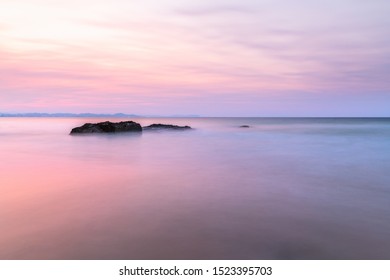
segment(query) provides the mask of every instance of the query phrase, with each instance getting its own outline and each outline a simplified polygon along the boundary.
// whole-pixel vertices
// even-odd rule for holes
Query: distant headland
[[[96,118],[100,117],[123,118],[146,117],[199,117],[201,116],[192,114],[184,115],[178,115],[180,114],[174,115],[139,115],[133,114],[117,113],[113,114],[95,113],[0,113],[0,117],[34,117],[36,118],[41,117],[45,118],[54,117],[52,118],[58,117],[58,118],[62,117],[66,117],[73,118],[71,117],[80,118]]]
[[[126,114],[122,113],[110,114],[90,113],[0,113],[0,117],[139,117],[138,115],[132,114]]]

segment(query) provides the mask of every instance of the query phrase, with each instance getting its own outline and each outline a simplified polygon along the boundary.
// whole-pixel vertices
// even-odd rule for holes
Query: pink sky
[[[155,114],[198,114],[208,116],[390,116],[390,1],[346,0],[342,1],[220,0],[163,0],[159,1],[95,0],[1,0],[0,16],[0,112],[71,112]]]

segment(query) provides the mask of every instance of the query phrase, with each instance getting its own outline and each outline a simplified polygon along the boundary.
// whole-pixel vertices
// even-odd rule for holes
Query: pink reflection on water
[[[96,221],[101,220],[106,216],[111,216],[115,208],[122,207],[126,203],[125,198],[130,196],[132,201],[137,199],[139,189],[133,187],[137,172],[135,168],[127,168],[119,166],[115,168],[91,161],[84,162],[65,157],[61,158],[38,155],[27,155],[17,158],[13,158],[12,162],[1,166],[2,174],[0,181],[2,193],[0,200],[2,227],[0,243],[1,250],[0,257],[23,258],[57,258],[62,256],[57,252],[65,252],[69,250],[77,250],[77,246],[73,245],[75,235],[83,236],[82,240],[87,236],[93,237],[93,228],[97,226]],[[125,194],[123,191],[123,187],[127,188]]]
[[[248,131],[237,127],[243,120],[192,120],[178,119],[175,124],[196,126],[196,130],[182,133],[154,132],[135,135],[109,135],[73,137],[69,135],[70,128],[86,121],[74,119],[39,119],[26,121],[15,119],[1,122],[0,147],[0,259],[212,259],[323,258],[371,258],[388,256],[388,202],[386,194],[388,179],[383,176],[386,164],[368,167],[366,158],[375,157],[380,164],[389,158],[381,147],[388,142],[358,142],[356,147],[346,140],[356,140],[355,136],[340,137],[321,127],[320,136],[311,134],[310,126],[269,124],[253,123]],[[143,125],[167,120],[139,119]],[[367,146],[382,153],[373,153]],[[358,151],[371,151],[366,154]]]

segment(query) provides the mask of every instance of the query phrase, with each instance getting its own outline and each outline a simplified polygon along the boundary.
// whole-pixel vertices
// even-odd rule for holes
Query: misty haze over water
[[[88,122],[98,122],[106,119],[46,118],[0,118],[0,259],[390,259],[390,119],[384,118],[320,118],[174,118],[168,119],[132,118],[144,126],[154,123],[165,123],[191,126],[196,129],[185,131],[154,131],[108,135],[70,136],[70,129]],[[250,128],[239,128],[247,124]]]

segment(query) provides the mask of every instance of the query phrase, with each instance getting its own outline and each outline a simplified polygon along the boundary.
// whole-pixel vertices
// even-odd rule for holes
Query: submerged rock
[[[143,129],[148,130],[165,129],[180,130],[193,129],[189,126],[182,126],[167,124],[154,124],[147,126],[143,127]]]
[[[241,125],[240,128],[249,128],[251,126],[247,125]]]
[[[116,123],[111,122],[109,121],[105,121],[107,122],[102,122],[94,124],[90,123],[87,123],[82,126],[78,127],[72,129],[70,134],[96,133],[108,133],[129,132],[142,132],[142,128],[141,125],[135,122],[131,121],[124,121]]]

